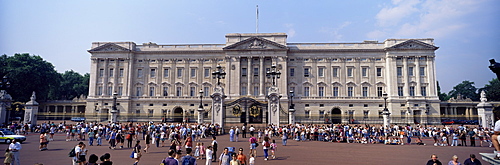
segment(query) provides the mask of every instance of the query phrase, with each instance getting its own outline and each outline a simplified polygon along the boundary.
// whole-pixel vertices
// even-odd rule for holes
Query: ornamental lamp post
[[[289,124],[294,124],[295,122],[295,118],[294,113],[295,111],[293,102],[294,92],[294,91],[291,90],[289,93],[290,93],[290,103],[291,101],[289,108]]]
[[[274,63],[271,67],[271,70],[266,72],[266,76],[269,78],[272,78],[272,85],[275,86],[276,86],[276,80],[280,78],[281,72],[277,70],[277,68],[275,64]]]
[[[217,85],[220,86],[220,79],[225,79],[226,71],[225,73],[222,69],[222,67],[219,63],[216,68],[217,68],[217,70],[213,72],[212,73],[213,79],[217,79]]]
[[[204,110],[202,100],[204,91],[203,93],[203,90],[200,89],[199,93],[200,95],[200,102],[198,110],[198,124],[202,124],[203,122],[203,114]]]
[[[390,120],[389,115],[391,114],[388,109],[387,106],[387,104],[388,94],[384,92],[383,94],[384,102],[384,110],[382,111],[383,119],[384,128],[388,128],[390,124]]]
[[[117,112],[118,114],[117,105],[117,95],[119,95],[115,92],[114,94],[113,92],[113,103],[111,111],[111,122],[113,123],[117,122]]]

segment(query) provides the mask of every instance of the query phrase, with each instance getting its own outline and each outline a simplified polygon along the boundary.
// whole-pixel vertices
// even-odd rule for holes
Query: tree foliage
[[[486,94],[488,101],[500,101],[500,81],[496,78],[495,78],[488,82],[490,83],[484,86],[486,87],[479,89],[479,91],[480,91],[484,90]]]
[[[462,95],[463,98],[469,98],[474,101],[479,101],[479,94],[477,93],[477,89],[474,85],[474,82],[471,82],[466,80],[464,81],[454,87],[453,88],[448,94],[449,98],[455,97],[459,94]]]
[[[71,70],[61,74],[56,71],[54,66],[39,56],[35,55],[30,55],[25,53],[23,54],[16,54],[12,56],[4,55],[0,56],[0,68],[0,75],[6,75],[11,85],[7,90],[14,100],[14,101],[25,102],[29,101],[33,91],[36,91],[37,100],[49,100],[72,99],[77,96],[84,95],[88,95],[88,87],[90,75],[88,73],[83,76]]]
[[[439,100],[443,101],[447,101],[449,98],[449,96],[445,93],[441,93],[441,88],[439,84],[439,81],[437,81],[437,89]]]

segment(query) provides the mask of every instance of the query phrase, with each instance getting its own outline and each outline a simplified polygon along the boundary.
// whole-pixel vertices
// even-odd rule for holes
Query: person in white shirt
[[[250,154],[249,163],[249,165],[254,165],[255,163],[255,161],[254,154]]]
[[[500,117],[496,117],[497,121],[495,122],[494,129],[494,134],[492,136],[492,142],[494,147],[496,151],[495,150],[496,156],[494,158],[498,160],[500,159],[500,146],[499,142],[500,140],[497,138],[500,138]]]
[[[79,144],[75,146],[75,155],[72,159],[72,164],[75,165],[79,165],[81,161],[80,160],[80,156],[83,151],[82,149],[82,145],[84,145],[84,143],[83,142],[79,142],[81,143],[77,143]]]
[[[212,146],[208,146],[206,150],[206,165],[211,165],[213,157],[212,154],[213,154],[212,150]]]
[[[9,150],[13,153],[13,160],[12,165],[20,165],[20,156],[19,158],[20,154],[19,151],[20,151],[22,147],[20,143],[15,139],[14,138],[9,146]]]

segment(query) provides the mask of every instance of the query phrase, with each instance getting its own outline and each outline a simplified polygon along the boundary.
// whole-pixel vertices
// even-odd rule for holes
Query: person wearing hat
[[[239,149],[238,153],[237,158],[240,162],[240,165],[247,165],[247,159],[245,155],[244,153],[243,155],[243,148],[239,148]]]
[[[474,154],[470,154],[470,158],[468,158],[464,161],[464,165],[482,165],[480,161],[477,159],[476,160],[476,156]]]

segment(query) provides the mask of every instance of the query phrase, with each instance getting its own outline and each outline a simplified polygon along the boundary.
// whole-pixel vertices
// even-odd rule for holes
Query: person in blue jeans
[[[286,146],[288,137],[286,136],[288,135],[286,131],[283,131],[282,138],[282,142],[283,146]]]
[[[264,141],[262,143],[263,148],[264,152],[264,160],[268,160],[268,150],[270,149],[270,145],[269,138],[267,135],[265,138],[264,136]]]

